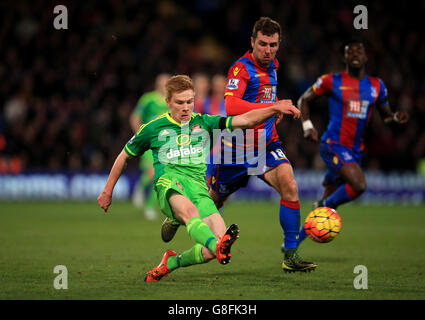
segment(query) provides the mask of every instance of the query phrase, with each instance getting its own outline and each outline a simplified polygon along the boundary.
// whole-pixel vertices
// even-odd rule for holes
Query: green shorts
[[[168,173],[164,173],[157,181],[155,185],[155,190],[156,190],[161,211],[168,217],[176,221],[178,221],[175,217],[172,209],[168,201],[170,196],[174,191],[188,198],[197,208],[201,218],[202,219],[214,213],[220,213],[208,193],[208,188],[206,184],[178,174]],[[183,224],[180,220],[179,223]]]

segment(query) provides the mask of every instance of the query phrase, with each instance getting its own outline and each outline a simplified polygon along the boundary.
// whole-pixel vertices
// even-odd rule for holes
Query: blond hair
[[[188,90],[193,90],[194,92],[194,87],[192,79],[189,76],[185,75],[175,75],[170,78],[167,82],[165,86],[166,90],[166,98],[171,101],[172,94],[178,92],[176,93],[182,92]]]

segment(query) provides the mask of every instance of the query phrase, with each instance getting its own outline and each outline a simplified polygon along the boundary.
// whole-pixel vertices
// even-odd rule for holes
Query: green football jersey
[[[127,153],[132,156],[140,156],[146,151],[150,149],[153,155],[155,172],[154,179],[155,183],[165,172],[171,172],[185,175],[199,181],[205,181],[206,163],[213,141],[213,129],[220,129],[220,120],[224,117],[220,116],[202,115],[198,113],[193,113],[189,122],[181,124],[172,119],[168,112],[141,126],[137,133],[128,141],[124,148]],[[232,117],[227,117],[225,123],[227,129],[232,130],[231,125]]]
[[[136,106],[133,112],[137,114],[141,119],[144,124],[154,119],[165,112],[168,111],[168,107],[166,103],[165,98],[157,91],[154,91],[143,94],[138,101]]]

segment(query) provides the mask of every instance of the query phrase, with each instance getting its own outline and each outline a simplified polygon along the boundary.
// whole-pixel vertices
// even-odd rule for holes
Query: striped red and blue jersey
[[[277,101],[277,97],[276,93],[277,89],[277,72],[279,65],[278,60],[275,58],[267,68],[261,66],[256,63],[254,59],[251,51],[248,51],[232,65],[228,73],[227,79],[227,83],[225,92],[225,96],[229,95],[254,103],[272,103]],[[275,117],[272,117],[264,123],[254,127],[255,131],[254,135],[257,136],[257,131],[260,129],[265,129],[267,145],[279,139],[275,125]]]
[[[328,97],[329,111],[329,123],[327,129],[322,136],[321,140],[328,143],[337,143],[345,146],[355,151],[361,151],[365,148],[363,143],[365,130],[371,118],[373,107],[383,107],[388,104],[387,97],[387,90],[383,81],[379,78],[366,75],[361,80],[350,77],[348,73],[345,71],[341,73],[330,73],[319,77],[312,87],[316,95],[325,95]]]
[[[203,102],[202,106],[200,107],[196,107],[195,105],[195,109],[194,112],[200,113],[202,114],[219,115],[226,116],[225,103],[224,99],[217,100],[219,99],[217,99],[212,96],[208,96]]]

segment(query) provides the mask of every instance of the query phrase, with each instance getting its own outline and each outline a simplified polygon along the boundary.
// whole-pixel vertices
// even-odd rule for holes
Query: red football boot
[[[167,261],[170,256],[177,256],[177,253],[171,250],[167,250],[163,256],[163,257],[159,265],[148,272],[144,279],[145,282],[151,282],[158,281],[163,277],[169,274],[172,270],[168,269],[167,265]]]
[[[232,245],[233,245],[239,236],[239,230],[237,225],[236,224],[232,224],[227,230],[223,237],[217,241],[216,248],[216,257],[218,261],[222,264],[227,264],[230,262],[231,256],[230,250]]]

